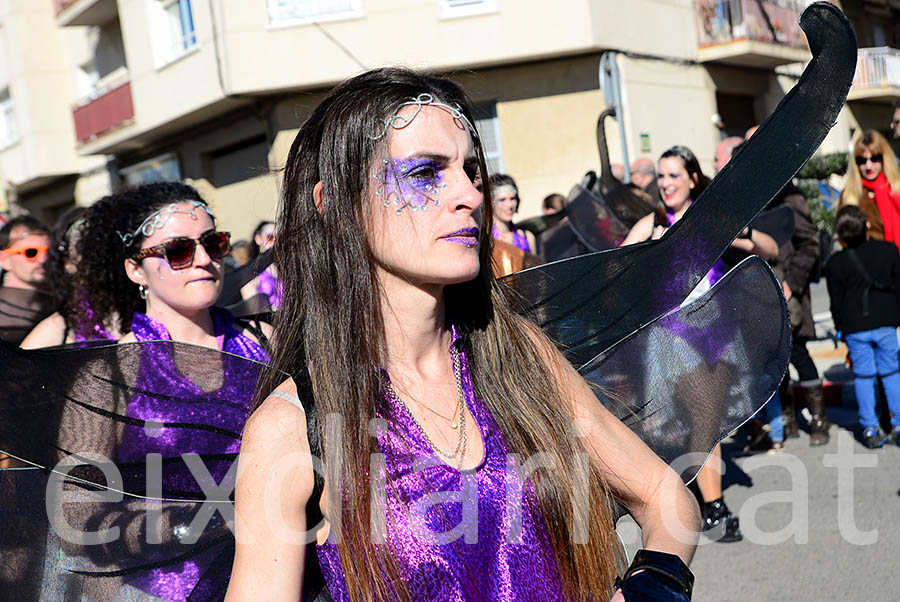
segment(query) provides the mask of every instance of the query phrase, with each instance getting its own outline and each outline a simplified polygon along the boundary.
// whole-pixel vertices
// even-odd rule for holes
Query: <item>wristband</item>
[[[691,571],[677,555],[650,550],[640,549],[636,554],[630,566],[622,578],[616,580],[616,586],[621,590],[626,601],[639,600],[691,600],[694,577]]]

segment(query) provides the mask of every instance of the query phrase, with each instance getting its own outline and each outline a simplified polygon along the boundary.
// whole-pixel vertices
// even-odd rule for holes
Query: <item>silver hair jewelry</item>
[[[195,200],[193,201],[183,201],[191,203],[191,208],[186,210],[178,208],[179,203],[175,202],[150,214],[133,233],[126,233],[116,232],[120,237],[125,247],[129,247],[140,234],[146,238],[152,236],[154,232],[164,226],[172,215],[178,213],[182,213],[190,215],[193,219],[197,220],[195,211],[198,207],[202,209],[215,221],[215,215],[206,204]]]
[[[147,298],[147,288],[145,285],[141,284],[138,288],[140,298],[146,300]]]
[[[448,111],[454,118],[464,122],[468,128],[473,137],[476,137],[476,131],[472,124],[463,112],[460,104],[449,105],[435,100],[433,95],[429,93],[423,93],[414,98],[402,103],[389,118],[385,120],[383,129],[378,135],[370,137],[374,140],[378,140],[386,134],[389,128],[400,129],[407,127],[416,117],[424,106],[433,106],[442,108]],[[400,114],[401,110],[408,106],[415,106],[415,109],[411,116],[407,117]]]

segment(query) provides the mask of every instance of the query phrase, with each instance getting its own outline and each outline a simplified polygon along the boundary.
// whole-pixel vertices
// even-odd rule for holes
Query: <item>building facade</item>
[[[540,212],[540,199],[552,192],[566,193],[589,170],[599,170],[596,120],[614,96],[619,104],[616,120],[606,121],[606,138],[613,163],[644,157],[654,159],[674,143],[690,146],[710,173],[716,143],[763,120],[795,82],[810,57],[796,19],[807,2],[798,0],[568,0],[564,4],[524,0],[0,0],[0,167],[8,202],[50,220],[73,203],[88,204],[118,186],[162,179],[185,179],[201,189],[234,239],[247,238],[258,220],[274,217],[283,160],[299,125],[333,85],[368,68],[400,64],[450,74],[467,88],[475,103],[492,170],[512,174],[520,184],[522,217]],[[863,127],[887,128],[891,99],[900,93],[894,80],[871,76],[854,87],[856,94],[821,150],[846,150],[853,131]],[[873,2],[844,3],[851,18],[859,20],[873,49],[898,44],[890,18],[896,1],[883,0],[888,16],[880,21],[870,13]],[[862,66],[898,51],[873,52],[868,45]]]

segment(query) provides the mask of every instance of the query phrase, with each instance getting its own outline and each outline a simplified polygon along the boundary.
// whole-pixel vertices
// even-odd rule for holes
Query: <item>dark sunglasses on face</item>
[[[193,262],[197,243],[202,246],[212,260],[222,260],[230,248],[230,232],[208,231],[195,240],[188,237],[180,237],[171,239],[159,245],[143,249],[132,257],[134,261],[139,262],[146,257],[164,257],[173,270],[188,268]]]
[[[856,156],[855,161],[858,166],[862,166],[866,164],[870,159],[872,163],[882,163],[883,159],[883,155],[879,153],[880,154],[875,154],[869,157]]]
[[[3,250],[3,253],[9,255],[14,255],[19,254],[23,255],[25,259],[32,262],[37,261],[45,255],[48,249],[48,245],[42,245],[44,246],[13,248]]]

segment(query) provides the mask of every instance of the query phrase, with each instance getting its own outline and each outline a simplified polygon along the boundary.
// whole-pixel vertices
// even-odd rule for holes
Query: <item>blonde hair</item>
[[[853,152],[848,167],[845,187],[841,195],[840,207],[847,205],[858,206],[860,197],[864,194],[860,169],[855,163],[855,158],[867,151],[872,155],[882,154],[882,168],[891,189],[896,192],[900,192],[900,167],[898,167],[897,159],[886,139],[881,134],[874,130],[867,130],[858,136],[853,145]]]

